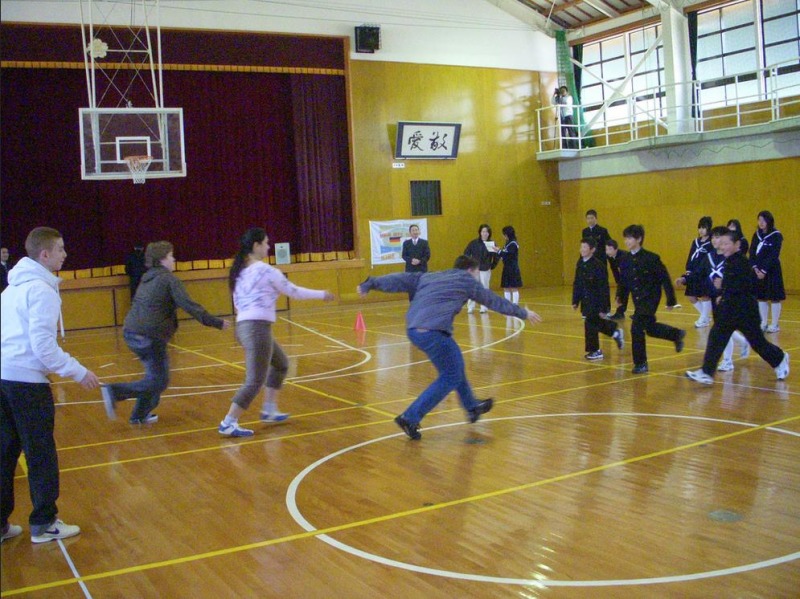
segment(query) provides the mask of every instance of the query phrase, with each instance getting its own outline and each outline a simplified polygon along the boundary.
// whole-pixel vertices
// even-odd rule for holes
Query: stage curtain
[[[323,252],[353,248],[353,230],[347,122],[337,114],[346,107],[344,81],[339,78],[302,75],[291,75],[294,122],[295,159],[297,171],[299,227],[304,251]]]
[[[0,80],[2,87],[2,242],[17,257],[23,255],[25,235],[35,226],[48,225],[63,232],[69,256],[64,268],[73,269],[121,264],[136,241],[170,240],[175,246],[178,260],[216,259],[234,255],[242,232],[253,226],[265,227],[272,242],[291,242],[293,253],[353,249],[346,106],[343,76],[305,75],[300,77],[278,73],[164,71],[165,105],[183,108],[187,170],[187,178],[148,180],[143,186],[129,181],[81,181],[78,108],[88,105],[84,70],[4,68]],[[297,139],[301,139],[300,156],[295,156]]]

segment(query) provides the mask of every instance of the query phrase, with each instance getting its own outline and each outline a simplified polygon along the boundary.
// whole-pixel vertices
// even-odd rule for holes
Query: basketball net
[[[134,184],[143,184],[146,180],[146,173],[153,159],[152,156],[141,155],[139,156],[129,156],[124,158],[131,172]]]

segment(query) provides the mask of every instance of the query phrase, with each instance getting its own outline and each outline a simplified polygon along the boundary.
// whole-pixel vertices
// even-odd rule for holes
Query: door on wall
[[[530,212],[535,231],[532,247],[533,251],[528,253],[532,260],[533,276],[533,281],[523,280],[526,287],[543,287],[560,286],[564,284],[561,214],[558,202],[552,199],[544,199],[536,198],[533,202]]]

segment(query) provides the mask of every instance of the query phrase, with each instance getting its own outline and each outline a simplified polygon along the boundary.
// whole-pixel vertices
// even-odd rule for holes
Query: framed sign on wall
[[[461,125],[457,123],[398,122],[395,150],[395,159],[453,159],[457,157]]]

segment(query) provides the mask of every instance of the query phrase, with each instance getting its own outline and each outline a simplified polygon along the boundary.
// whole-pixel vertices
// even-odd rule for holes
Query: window
[[[664,94],[660,87],[663,83],[663,49],[661,44],[642,62],[648,50],[660,35],[660,25],[651,25],[584,46],[584,74],[582,78],[581,102],[584,107],[585,119],[588,123],[630,73],[638,66],[635,74],[620,91],[622,98],[611,103],[606,112],[593,127],[623,125],[633,120],[651,120],[664,114]],[[636,99],[630,108],[625,98],[633,94]]]
[[[731,104],[741,100],[751,100],[775,89],[782,89],[782,95],[797,94],[789,88],[800,84],[800,0],[739,0],[721,6],[698,12],[698,35],[697,78],[703,82],[700,101],[706,106]],[[763,78],[759,74],[759,69],[774,66],[775,70],[767,72]],[[761,28],[763,46],[758,48],[757,26]]]
[[[411,210],[412,216],[442,215],[441,202],[441,183],[437,180],[431,180],[429,181],[410,181],[411,199]]]
[[[697,78],[702,82],[699,101],[706,107],[735,103],[740,99],[758,93],[758,87],[753,85],[758,64],[756,51],[755,16],[752,0],[744,0],[698,13],[697,68]],[[739,76],[749,71],[752,75]]]
[[[770,71],[765,79],[766,91],[777,89],[781,90],[780,96],[797,95],[800,84],[800,0],[761,0],[762,12],[762,29],[764,48],[764,66],[776,68]]]

